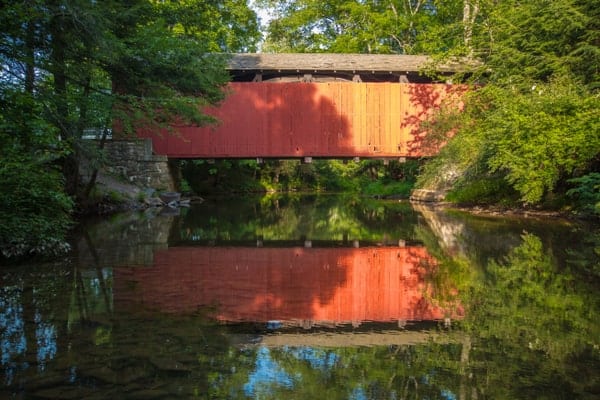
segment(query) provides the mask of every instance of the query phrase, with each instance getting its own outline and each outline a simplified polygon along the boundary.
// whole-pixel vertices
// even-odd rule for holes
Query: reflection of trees
[[[387,238],[410,240],[414,238],[413,228],[416,216],[408,204],[397,202],[384,202],[350,196],[312,195],[283,196],[275,195],[256,199],[249,198],[209,200],[202,204],[191,208],[180,221],[179,231],[182,240],[254,240],[258,237],[268,240],[291,240],[305,238],[316,240],[335,240],[354,239],[382,241]]]
[[[65,350],[67,344],[64,340],[65,326],[63,322],[67,319],[68,281],[65,277],[69,272],[61,265],[43,264],[36,270],[29,270],[26,275],[19,270],[3,272],[3,285],[0,289],[0,375],[3,387],[0,388],[0,397],[9,396],[4,390],[10,391],[20,385],[24,378],[44,373],[57,354]]]
[[[417,235],[437,261],[432,273],[425,278],[436,298],[445,301],[458,298],[465,309],[465,318],[457,326],[467,334],[464,351],[467,362],[464,376],[472,374],[473,393],[493,398],[538,398],[545,393],[551,393],[554,398],[591,398],[600,388],[600,364],[598,351],[600,328],[596,318],[600,307],[597,292],[599,256],[589,244],[590,233],[575,226],[528,220],[514,220],[474,217],[438,211],[445,214],[435,219],[435,227],[429,230],[431,215],[423,213],[428,224],[416,228]],[[452,239],[453,246],[447,246],[448,238],[438,236],[440,231],[451,232],[442,226],[444,221],[462,227]],[[521,234],[525,230],[536,233]]]
[[[571,392],[584,396],[600,389],[600,364],[598,352],[600,329],[597,319],[600,306],[595,288],[575,273],[557,268],[556,263],[543,247],[540,239],[536,235],[527,234],[522,236],[522,244],[513,250],[502,263],[491,262],[487,269],[488,279],[473,288],[469,301],[467,327],[477,342],[477,349],[472,352],[474,375],[481,379],[480,386],[488,390],[502,388],[507,398],[533,398],[540,394],[531,392],[544,387],[558,397],[567,398]]]
[[[460,363],[461,353],[459,344],[437,344],[433,342],[425,345],[406,346],[337,348],[289,347],[271,349],[262,347],[252,351],[255,360],[249,371],[245,368],[232,374],[214,376],[214,383],[211,387],[211,395],[216,398],[243,398],[248,397],[270,399],[305,399],[314,398],[337,399],[360,398],[385,399],[395,398],[404,399],[440,399],[457,398],[460,388]],[[268,374],[263,370],[266,365],[273,372]]]

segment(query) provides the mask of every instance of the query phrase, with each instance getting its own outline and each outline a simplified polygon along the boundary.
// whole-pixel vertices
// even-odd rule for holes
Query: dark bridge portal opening
[[[401,73],[395,73],[391,72],[387,74],[370,71],[324,71],[297,70],[284,72],[274,71],[235,71],[235,75],[232,75],[232,82],[313,82],[317,83],[336,82],[389,82],[412,83],[433,83],[430,77],[417,74]]]

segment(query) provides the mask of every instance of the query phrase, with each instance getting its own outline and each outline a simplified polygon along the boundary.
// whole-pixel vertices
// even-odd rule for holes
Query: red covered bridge
[[[220,106],[205,110],[220,119],[220,125],[206,127],[176,126],[172,135],[166,132],[160,135],[140,131],[140,136],[152,138],[155,153],[173,158],[351,158],[355,157],[382,158],[418,157],[434,154],[438,149],[425,149],[422,144],[424,133],[419,131],[419,123],[446,97],[464,91],[464,86],[436,83],[419,73],[431,62],[426,56],[322,54],[236,54],[229,60],[229,69],[234,81],[229,85],[229,94]],[[446,76],[461,67],[457,65],[437,65],[437,70]]]

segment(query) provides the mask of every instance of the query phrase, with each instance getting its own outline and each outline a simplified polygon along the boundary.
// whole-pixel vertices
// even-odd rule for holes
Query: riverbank
[[[77,214],[81,216],[94,215],[102,215],[131,210],[141,210],[154,207],[161,207],[166,205],[158,196],[158,190],[150,188],[142,188],[106,174],[101,174],[98,178],[95,194],[89,203],[80,207]],[[576,220],[583,218],[570,211],[564,210],[553,210],[524,207],[509,207],[493,205],[480,205],[453,203],[444,200],[444,193],[433,191],[413,190],[410,197],[404,194],[389,194],[389,191],[384,191],[380,194],[370,193],[366,196],[384,200],[409,200],[413,203],[424,205],[428,207],[454,209],[471,213],[475,215],[528,217],[545,218],[555,218]],[[203,197],[196,195],[185,197],[192,202],[203,202]]]

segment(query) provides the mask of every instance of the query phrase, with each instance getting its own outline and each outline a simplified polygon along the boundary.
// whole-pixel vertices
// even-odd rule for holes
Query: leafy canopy
[[[59,241],[67,228],[73,199],[83,201],[93,184],[93,178],[85,188],[80,176],[80,165],[83,160],[93,168],[102,163],[102,151],[83,139],[90,131],[108,133],[116,120],[126,133],[138,128],[156,129],[175,121],[193,124],[204,124],[214,121],[202,112],[202,106],[218,103],[225,95],[223,89],[228,79],[222,58],[205,56],[209,52],[229,52],[255,49],[260,35],[256,16],[244,0],[221,0],[208,2],[199,0],[130,0],[124,1],[50,0],[4,1],[0,16],[0,97],[3,113],[0,123],[0,184],[9,189],[0,201],[0,212],[4,225],[0,231],[1,249],[31,248],[46,236]]]

